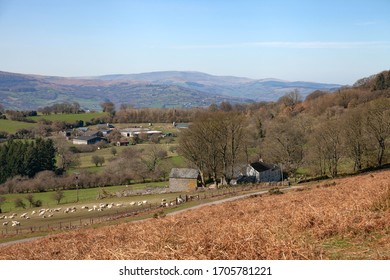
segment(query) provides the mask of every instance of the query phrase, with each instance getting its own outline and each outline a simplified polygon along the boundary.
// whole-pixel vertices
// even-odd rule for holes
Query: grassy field
[[[115,194],[115,193],[126,189],[126,186],[109,186],[111,187],[97,188],[79,189],[78,191],[79,203],[91,203],[96,202],[97,197],[99,193],[104,189],[106,192]],[[25,210],[15,208],[14,201],[18,198],[22,198],[27,205],[29,211],[31,210],[26,199],[27,194],[6,194],[1,196],[6,197],[6,201],[1,207],[3,211],[7,213],[16,212],[22,212]],[[41,200],[43,204],[42,205],[43,208],[57,207],[57,202],[53,198],[53,192],[41,192],[39,193],[33,193],[34,200]],[[71,204],[76,203],[77,199],[77,190],[63,190],[64,197],[61,201],[61,205]],[[128,187],[134,190],[141,189],[150,186],[159,187],[163,187],[167,185],[167,182],[155,182],[153,183],[149,183],[133,184]]]
[[[49,121],[63,121],[72,123],[78,120],[83,120],[84,122],[89,121],[94,118],[98,118],[103,117],[107,114],[103,112],[93,112],[89,113],[71,114],[58,114],[44,115],[40,115],[28,118],[31,119],[35,121],[39,121],[41,119],[45,119]]]
[[[0,259],[121,259],[125,260],[138,259],[164,259],[168,260],[189,259],[226,259],[247,260],[269,259],[390,259],[390,171],[383,171],[363,175],[315,183],[302,190],[291,191],[281,195],[263,195],[221,204],[208,206],[183,213],[137,223],[128,223],[91,229],[76,230],[25,243],[3,247],[0,253]]]
[[[104,117],[105,113],[101,112],[96,112],[94,113],[70,114],[55,114],[44,116],[40,115],[33,117],[27,117],[30,119],[35,121],[39,121],[41,119],[45,119],[51,121],[63,121],[72,123],[78,120],[83,120],[84,122],[89,121],[94,118]],[[9,133],[15,133],[17,130],[25,128],[26,129],[34,127],[38,125],[35,123],[31,123],[23,122],[8,120],[0,119],[0,131],[5,131]]]
[[[31,123],[14,121],[8,120],[0,119],[0,131],[3,131],[14,134],[17,130],[21,129],[32,128],[36,126],[36,123]]]

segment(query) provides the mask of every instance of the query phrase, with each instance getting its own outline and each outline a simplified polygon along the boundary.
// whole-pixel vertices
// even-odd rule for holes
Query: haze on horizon
[[[282,1],[249,0],[239,1],[221,0],[209,1],[205,0],[129,1],[115,0],[111,1],[41,0],[0,0],[0,71],[59,76],[89,76],[111,74],[126,74],[159,71],[197,71],[216,75],[239,76],[257,79],[272,78],[294,81],[307,81],[346,84],[353,84],[357,79],[390,69],[390,1],[382,0],[358,1]]]

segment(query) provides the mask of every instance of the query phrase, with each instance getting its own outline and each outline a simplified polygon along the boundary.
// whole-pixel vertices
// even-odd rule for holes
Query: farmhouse
[[[78,145],[92,145],[104,140],[103,138],[96,136],[81,136],[73,139],[73,144]]]
[[[257,161],[259,162],[252,163],[247,166],[245,172],[245,176],[250,178],[255,182],[269,182],[282,181],[283,179],[282,171],[278,165],[265,163],[261,161]]]
[[[198,170],[197,169],[183,168],[173,168],[171,171],[169,178],[169,187],[170,191],[176,192],[183,191],[194,191],[197,189],[198,185],[198,180],[200,180],[200,174]]]

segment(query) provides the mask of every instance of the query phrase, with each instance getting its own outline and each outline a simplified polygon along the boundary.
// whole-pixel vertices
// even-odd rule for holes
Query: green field
[[[0,131],[3,131],[14,134],[15,133],[20,129],[24,129],[31,128],[36,126],[36,123],[31,123],[15,121],[0,119]]]
[[[55,114],[44,116],[40,115],[33,117],[29,117],[27,118],[37,122],[42,119],[50,121],[62,121],[66,122],[73,123],[79,120],[86,122],[92,120],[90,119],[103,117],[107,114],[99,111],[94,113],[70,114]],[[0,119],[0,131],[5,131],[12,134],[16,133],[17,130],[22,129],[27,129],[32,128],[38,125],[35,123],[31,123],[23,122],[8,120]]]
[[[89,113],[71,114],[58,114],[44,115],[40,115],[32,117],[27,117],[32,120],[37,121],[44,119],[50,121],[57,121],[74,122],[80,120],[85,121],[83,122],[89,121],[94,118],[98,118],[106,116],[106,113],[100,112],[93,112]]]
[[[133,184],[127,187],[122,185],[123,186],[113,186],[101,188],[93,188],[74,190],[67,190],[63,191],[64,197],[61,201],[60,205],[64,205],[72,203],[73,206],[77,201],[77,195],[79,199],[79,203],[93,203],[97,201],[97,197],[100,192],[104,189],[106,192],[114,194],[123,190],[131,188],[133,190],[142,189],[146,187],[164,187],[169,183],[165,182],[155,182],[151,183]],[[6,198],[6,202],[1,207],[3,212],[23,212],[23,209],[19,209],[15,208],[14,202],[16,198],[22,198],[26,204],[27,208],[29,209],[28,201],[24,198],[28,195],[26,194],[19,194],[16,193],[12,194],[1,195]],[[41,192],[37,193],[32,193],[34,197],[34,200],[41,200],[43,204],[42,205],[43,208],[57,207],[57,202],[53,198],[53,192]],[[118,201],[118,198],[114,198],[113,201]]]

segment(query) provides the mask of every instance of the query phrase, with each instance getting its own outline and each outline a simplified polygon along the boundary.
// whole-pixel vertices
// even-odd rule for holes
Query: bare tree
[[[65,196],[63,191],[59,190],[57,190],[57,191],[53,193],[52,197],[56,202],[57,200],[57,204],[60,204],[60,202],[64,197]]]
[[[232,177],[241,152],[244,151],[245,143],[244,138],[245,120],[243,116],[236,113],[232,113],[219,111],[220,112],[206,113],[200,116],[189,128],[180,135],[178,152],[182,155],[200,170],[203,185],[204,183],[204,174],[208,173],[216,184],[220,175],[223,181],[225,181]]]
[[[302,128],[296,119],[284,118],[280,118],[272,121],[269,125],[267,131],[267,136],[264,142],[264,154],[267,160],[274,163],[283,164],[285,170],[294,174],[301,165],[303,160],[303,148],[306,140],[305,134]]]
[[[363,156],[367,153],[367,141],[368,141],[366,133],[364,116],[361,108],[356,108],[348,110],[341,120],[342,128],[343,144],[346,148],[347,155],[354,161],[354,171],[358,171],[362,169],[363,160]]]
[[[1,207],[4,202],[5,204],[6,198],[4,196],[0,196],[0,213],[2,213],[2,211]]]
[[[367,130],[375,140],[377,145],[377,165],[382,166],[383,162],[383,158],[385,153],[386,147],[386,141],[390,135],[390,100],[386,99],[377,99],[368,104],[366,113],[367,117]]]
[[[74,167],[80,165],[80,160],[78,155],[72,152],[69,148],[70,146],[65,139],[61,137],[57,137],[55,140],[55,145],[57,153],[59,157],[58,167],[65,171],[72,167]]]

